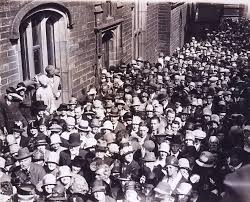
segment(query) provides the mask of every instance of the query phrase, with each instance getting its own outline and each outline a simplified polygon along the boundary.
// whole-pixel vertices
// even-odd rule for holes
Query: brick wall
[[[187,8],[187,4],[185,3],[171,10],[171,27],[170,42],[170,46],[169,53],[172,54],[174,50],[178,47],[182,47],[184,44],[184,37],[186,22]]]
[[[147,11],[146,28],[146,36],[145,51],[146,59],[153,62],[156,61],[158,54],[158,47],[159,43],[158,34],[158,27],[159,29],[158,20],[158,12],[159,5],[157,4],[149,3],[147,7]]]
[[[68,10],[69,9],[72,19],[73,29],[68,29],[67,48],[67,59],[69,72],[70,88],[69,96],[79,96],[82,88],[88,88],[95,83],[96,53],[96,37],[94,31],[95,23],[94,6],[95,2],[89,2],[87,3],[83,1],[68,2],[62,1]],[[31,1],[19,1],[1,0],[0,5],[0,74],[2,81],[1,92],[4,92],[8,86],[16,86],[16,84],[22,80],[20,48],[18,42],[13,44],[10,42],[9,37],[12,23],[19,10]],[[125,4],[117,9],[115,3],[113,10],[114,19],[124,18],[122,27],[123,31],[122,37],[123,45],[123,49],[120,55],[125,62],[129,62],[131,59],[131,31],[132,27],[131,16],[131,4]]]

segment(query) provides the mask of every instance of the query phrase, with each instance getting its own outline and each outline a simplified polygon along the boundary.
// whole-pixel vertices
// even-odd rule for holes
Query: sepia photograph
[[[0,202],[250,202],[250,2],[242,0],[195,1],[145,0],[0,0]]]

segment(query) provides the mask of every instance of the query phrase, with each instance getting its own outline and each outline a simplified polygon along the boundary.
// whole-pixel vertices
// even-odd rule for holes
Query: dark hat
[[[60,104],[60,105],[57,110],[58,111],[67,111],[68,109],[68,105],[64,103]]]
[[[48,144],[45,138],[41,137],[42,138],[37,138],[35,144],[35,146],[46,146]]]
[[[15,122],[12,128],[12,131],[19,132],[20,132],[20,133],[25,131],[22,124],[20,126],[19,124]]]
[[[37,111],[42,111],[46,110],[47,106],[47,105],[44,104],[44,101],[35,101],[33,104],[32,108]]]
[[[84,164],[84,160],[81,156],[77,156],[72,160],[71,164],[72,166],[82,168]]]
[[[168,98],[167,94],[159,94],[158,97],[159,102],[161,102],[166,99]]]
[[[173,136],[171,140],[171,144],[176,144],[181,145],[182,143],[181,139],[179,135],[174,135],[176,136]]]
[[[126,121],[131,120],[132,122],[133,114],[132,116],[131,112],[126,112],[123,116],[123,120]]]
[[[48,199],[48,201],[67,201],[66,192],[65,188],[63,188],[65,187],[59,184],[58,184],[53,188],[52,193],[52,194]]]
[[[80,140],[80,134],[78,133],[71,133],[69,136],[69,140],[68,141],[69,147],[76,147],[81,145],[82,140]]]
[[[119,113],[118,108],[114,107],[111,109],[110,116],[114,117],[118,117],[119,115],[118,111]]]
[[[215,164],[215,158],[213,154],[211,152],[207,151],[203,151],[200,155],[199,159],[196,160],[196,162],[199,166],[209,168],[214,166]]]
[[[18,92],[22,91],[26,91],[26,89],[27,89],[25,84],[23,83],[25,82],[21,82],[17,84],[16,92],[17,91]]]
[[[28,126],[30,130],[31,129],[38,129],[38,126],[37,121],[31,121]]]
[[[20,199],[20,201],[24,201],[22,200],[27,201],[25,200],[30,201],[32,199],[34,199],[35,195],[35,185],[31,184],[25,184],[27,183],[23,184],[22,185],[17,187],[18,202]]]
[[[34,152],[30,152],[28,148],[26,147],[22,148],[20,148],[18,152],[17,156],[13,157],[17,160],[21,160],[32,156]]]
[[[169,156],[167,157],[166,158],[166,166],[169,165],[171,165],[177,167],[179,166],[178,159],[174,156]]]

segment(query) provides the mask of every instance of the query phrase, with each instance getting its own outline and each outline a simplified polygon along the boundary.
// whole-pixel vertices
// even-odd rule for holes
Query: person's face
[[[37,114],[38,116],[39,117],[43,117],[44,116],[44,112],[46,112],[41,110],[40,111],[39,110]]]
[[[168,155],[168,153],[164,152],[160,152],[160,159],[166,159],[166,158]]]
[[[135,111],[139,111],[140,107],[140,105],[137,105],[133,106],[133,107]]]
[[[78,108],[75,108],[75,118],[77,119],[81,118],[82,114],[81,108],[80,107],[76,107]]]
[[[34,136],[38,134],[38,130],[36,128],[32,128],[31,130],[30,128],[30,133],[33,137]]]
[[[139,124],[132,124],[132,127],[133,131],[138,131],[139,129]]]
[[[60,148],[60,144],[58,143],[54,143],[56,144],[52,144],[51,147],[52,150],[56,151]]]
[[[40,145],[36,147],[38,148],[37,149],[43,152],[44,154],[46,150],[46,145]]]
[[[63,177],[60,179],[62,184],[65,185],[69,184],[71,181],[71,177],[70,176],[66,176],[64,177]]]
[[[45,125],[40,125],[39,128],[40,133],[41,132],[45,132],[47,129]]]
[[[49,194],[52,194],[52,191],[55,186],[56,185],[51,185],[53,184],[49,185],[45,185],[44,188],[45,192]]]
[[[174,123],[173,125],[172,123],[172,131],[176,134],[177,133],[179,129],[179,125]]]
[[[92,133],[95,134],[97,134],[99,132],[99,128],[97,127],[93,127],[92,129]]]
[[[69,107],[70,110],[73,111],[75,109],[76,105],[77,104],[70,104]]]
[[[173,113],[168,113],[167,116],[167,120],[168,124],[171,124],[173,121],[175,117],[175,114]]]
[[[140,126],[139,129],[139,133],[141,137],[143,137],[147,136],[148,130],[149,129],[145,126]]]
[[[81,167],[72,166],[72,173],[77,174],[80,172],[81,168]]]
[[[111,120],[112,124],[114,124],[118,122],[119,118],[120,117],[113,117],[112,115]]]
[[[224,117],[225,117],[226,113],[222,112],[224,113],[219,113],[219,117],[221,121]]]
[[[94,192],[94,196],[97,201],[105,201],[105,193],[103,192]]]
[[[218,124],[214,122],[212,122],[211,127],[211,128],[215,129],[218,128]]]
[[[172,165],[167,165],[166,168],[167,174],[170,178],[171,177],[177,173],[178,169],[178,168]]]
[[[148,97],[146,96],[142,96],[142,102],[145,103],[148,101]]]
[[[224,96],[225,101],[229,102],[231,99],[231,95],[228,95]]]
[[[171,144],[171,150],[174,154],[178,152],[180,148],[180,145],[176,144]]]
[[[133,158],[133,153],[129,153],[131,154],[128,154],[124,157],[125,159],[128,163],[132,162]]]
[[[57,165],[54,163],[51,162],[47,163],[47,166],[50,171],[52,171],[56,169]]]
[[[80,148],[80,146],[76,146],[74,147],[70,147],[69,149],[71,154],[74,155],[78,155]]]
[[[188,170],[184,168],[180,168],[180,171],[182,175],[185,179],[189,179],[189,171]]]
[[[210,142],[209,145],[209,149],[212,151],[217,151],[219,147],[219,144],[214,142]]]
[[[183,122],[185,122],[187,119],[187,114],[181,114],[181,117],[180,117]]]
[[[212,104],[213,100],[213,98],[212,97],[208,97],[207,100],[207,104]]]
[[[205,121],[205,122],[209,122],[210,120],[210,116],[208,115],[204,115],[203,117]]]
[[[67,124],[67,129],[69,132],[72,131],[75,127],[75,125]]]
[[[15,131],[14,130],[13,134],[17,140],[19,137],[21,137],[21,134],[19,132]]]
[[[152,118],[154,115],[153,111],[147,111],[146,114],[147,112],[147,117]]]
[[[25,170],[29,168],[32,160],[32,158],[30,157],[23,159],[19,161],[21,168]]]
[[[158,120],[154,119],[152,121],[151,119],[151,124],[152,130],[157,130],[159,125],[159,124]]]
[[[189,139],[185,140],[186,145],[189,146],[193,146],[194,145],[194,141]]]

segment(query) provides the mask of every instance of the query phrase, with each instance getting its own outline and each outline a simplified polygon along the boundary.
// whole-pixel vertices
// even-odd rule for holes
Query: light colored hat
[[[17,143],[15,136],[13,134],[9,134],[6,136],[6,140],[8,144],[8,146],[10,146]]]
[[[137,124],[138,126],[141,122],[141,118],[138,116],[133,116],[132,123],[133,124]]]
[[[164,181],[162,181],[159,183],[158,184],[154,189],[154,191],[163,195],[166,195],[171,193],[171,189],[170,185],[166,182]]]
[[[205,107],[203,110],[203,115],[206,116],[204,115],[211,116],[212,114],[212,112],[210,108]]]
[[[206,137],[206,133],[203,131],[199,129],[197,129],[193,131],[192,132],[196,139],[201,139],[201,140],[205,138]]]
[[[154,110],[154,109],[153,105],[149,104],[146,106],[146,111],[149,111],[153,112]]]
[[[67,125],[75,125],[76,123],[75,118],[71,117],[67,117],[66,122]]]
[[[47,157],[46,163],[52,163],[59,164],[59,155],[55,152],[49,152],[48,159]]]
[[[43,185],[41,186],[52,185],[56,185],[57,184],[56,177],[55,175],[51,174],[47,174],[43,177],[42,182]]]
[[[210,136],[209,141],[209,143],[219,143],[219,141],[218,137],[214,136]]]
[[[181,168],[190,169],[190,164],[188,159],[184,158],[180,158],[178,164],[179,162],[179,168]]]
[[[71,170],[69,166],[60,166],[59,169],[57,179],[59,179],[63,177],[72,177],[72,175]]]
[[[3,157],[0,157],[0,168],[5,169],[5,165],[6,161]]]
[[[113,125],[111,121],[108,120],[104,122],[102,129],[114,130],[113,129]]]
[[[52,132],[61,132],[62,130],[62,126],[61,126],[58,124],[55,123],[53,124],[49,127],[49,130]]]
[[[132,104],[133,106],[137,106],[141,105],[141,103],[139,97],[133,97],[133,101]]]
[[[164,152],[170,154],[170,145],[168,143],[164,142],[160,144],[158,151],[160,152]]]
[[[61,143],[61,139],[59,135],[60,134],[52,134],[50,138],[50,145],[57,144],[57,143],[61,144],[62,142]]]
[[[191,194],[192,186],[191,184],[184,182],[182,182],[177,189],[177,195],[190,195]]]
[[[87,93],[89,95],[96,95],[97,93],[96,89],[95,88],[91,88]]]
[[[78,129],[78,130],[87,132],[91,131],[91,128],[89,126],[89,122],[86,120],[81,120],[78,126],[75,127]]]
[[[73,97],[71,97],[69,101],[69,105],[76,105],[77,103],[77,98]]]
[[[212,113],[210,122],[214,122],[218,124],[220,123],[220,119],[218,115],[217,114],[213,114]]]
[[[13,144],[9,146],[9,148],[10,154],[14,156],[16,154],[17,154],[20,148],[20,145],[16,143],[17,144]]]
[[[195,136],[193,132],[189,132],[191,133],[186,133],[185,140],[190,140],[195,141]]]
[[[96,108],[103,108],[102,102],[99,100],[94,100],[93,102],[93,106]]]

